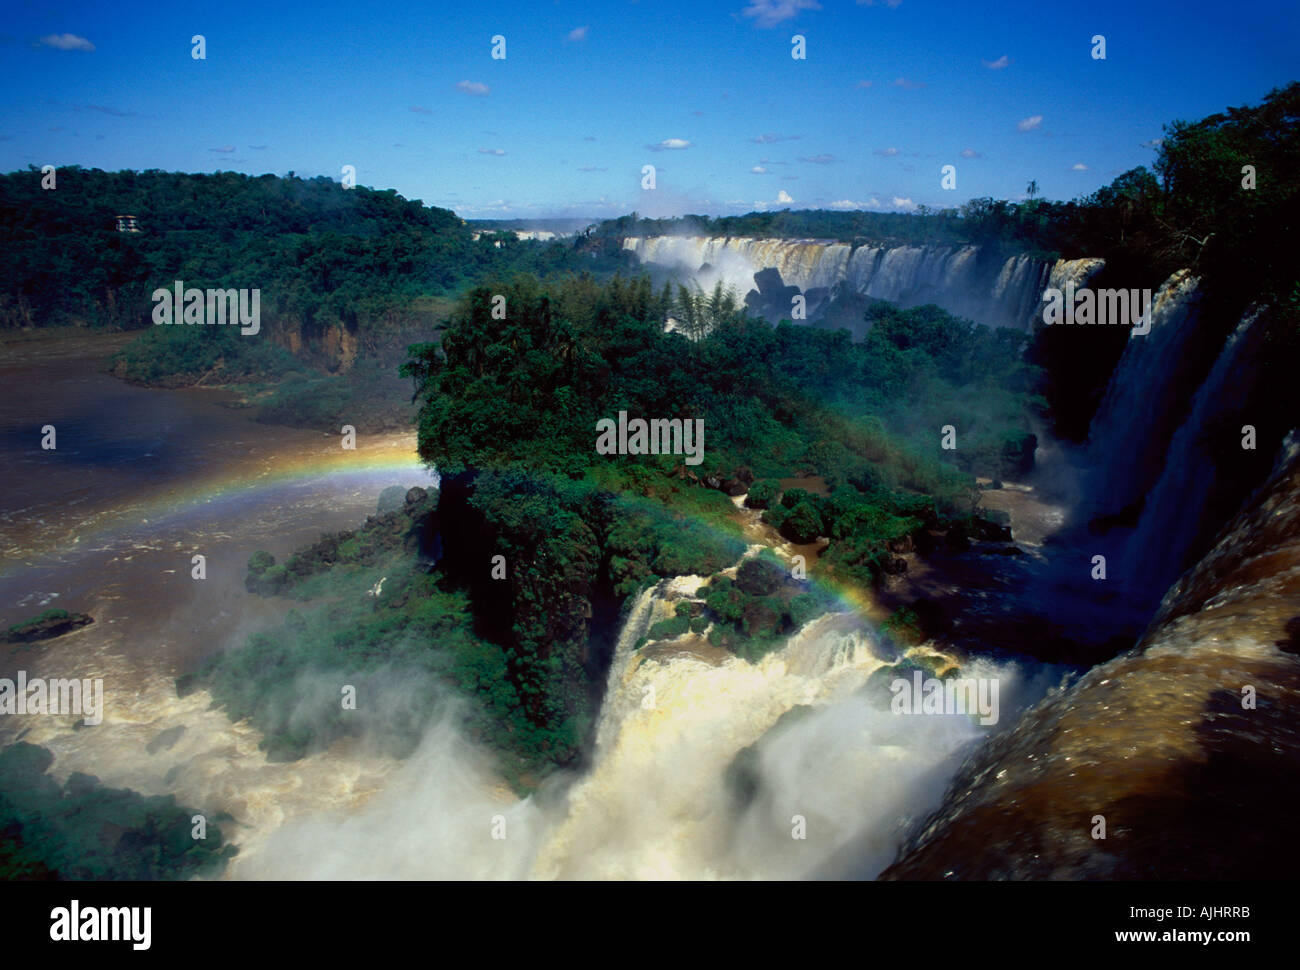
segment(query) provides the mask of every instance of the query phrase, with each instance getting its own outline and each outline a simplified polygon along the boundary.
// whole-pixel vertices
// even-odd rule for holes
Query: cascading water
[[[321,813],[292,820],[234,863],[235,878],[791,878],[822,873],[849,851],[857,874],[873,875],[894,857],[907,821],[934,808],[961,757],[990,730],[968,715],[903,717],[861,691],[871,674],[886,664],[878,637],[852,613],[827,614],[811,622],[754,665],[693,637],[636,647],[647,630],[708,579],[685,575],[639,593],[619,634],[590,764],[582,774],[553,779],[533,796],[517,801],[491,779],[486,755],[457,737],[448,720],[433,727],[418,753],[389,777],[382,793],[343,816]],[[974,660],[962,673],[1001,680],[1003,724],[1012,721],[1011,709],[1042,694],[1043,685],[1023,680],[1019,667]],[[752,746],[757,794],[746,804],[738,801],[728,773],[739,752]],[[783,715],[804,705],[805,717],[775,727]],[[794,837],[795,817],[803,819],[804,837]]]
[[[864,871],[877,872],[889,861],[901,836],[902,819],[936,804],[957,758],[984,733],[970,718],[958,716],[905,717],[871,701],[861,691],[872,673],[888,663],[878,637],[853,614],[828,614],[811,622],[755,665],[708,647],[703,638],[690,637],[650,656],[634,642],[654,619],[669,616],[680,597],[691,596],[706,578],[690,576],[666,581],[639,598],[622,633],[611,671],[592,767],[567,793],[561,819],[543,845],[531,874],[540,878],[797,878],[823,869],[848,846]],[[727,778],[737,753],[755,744],[758,795],[747,805],[738,804]],[[1018,671],[976,663],[971,676],[998,676],[1011,686]],[[804,718],[775,727],[783,716],[802,705],[812,708]],[[792,837],[796,817],[805,820],[805,838]]]
[[[1172,275],[1160,288],[1153,303],[1149,333],[1132,332],[1090,428],[1088,466],[1095,470],[1090,495],[1100,511],[1117,512],[1145,496],[1165,467],[1167,446],[1184,414],[1195,385],[1184,351],[1195,332],[1199,316],[1198,280],[1185,270]]]
[[[1203,532],[1206,503],[1214,486],[1218,465],[1206,451],[1203,434],[1219,415],[1230,414],[1244,407],[1259,360],[1265,331],[1263,310],[1252,307],[1226,341],[1208,377],[1196,393],[1186,419],[1176,432],[1164,457],[1164,471],[1149,496],[1124,556],[1124,570],[1133,582],[1144,585],[1160,595],[1180,574],[1189,548]]]
[[[1100,260],[1069,260],[1052,264],[1023,254],[1002,259],[975,246],[917,246],[881,247],[814,240],[721,237],[660,236],[625,238],[622,247],[635,253],[642,262],[684,269],[706,291],[719,281],[742,296],[754,287],[754,273],[770,267],[780,272],[783,284],[806,290],[844,285],[859,294],[909,307],[933,302],[956,314],[989,325],[1029,329],[1041,303],[1042,293],[1049,280],[1079,273],[1081,264],[1095,272]]]

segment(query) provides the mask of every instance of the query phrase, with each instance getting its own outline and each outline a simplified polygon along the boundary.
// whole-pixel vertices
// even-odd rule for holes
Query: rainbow
[[[174,518],[228,504],[266,499],[273,491],[315,487],[353,488],[391,484],[437,486],[437,473],[423,464],[416,453],[416,437],[412,432],[380,436],[367,436],[355,451],[340,448],[338,435],[321,435],[320,443],[303,442],[287,454],[281,447],[272,454],[242,458],[222,464],[215,475],[196,474],[164,486],[156,493],[125,502],[119,497],[107,506],[90,510],[66,538],[45,541],[26,551],[25,560],[45,560],[96,545],[142,525],[159,526]],[[840,583],[817,571],[815,562],[809,569],[808,582],[848,610],[876,623],[883,618],[869,591],[854,584]],[[718,534],[731,531],[687,510],[677,510]],[[8,577],[25,564],[13,561],[0,568],[0,576]]]
[[[152,526],[207,508],[264,498],[275,490],[305,488],[329,484],[334,487],[359,487],[384,484],[415,484],[436,487],[438,478],[416,455],[414,433],[381,436],[370,436],[354,450],[342,449],[337,435],[322,435],[319,445],[308,441],[288,452],[278,449],[272,454],[243,457],[225,462],[212,474],[197,472],[131,498],[116,496],[107,504],[78,511],[77,521],[59,525],[62,536],[42,536],[23,552],[27,563],[51,559],[85,548],[144,525]],[[0,576],[9,576],[26,564],[12,560],[0,569]]]

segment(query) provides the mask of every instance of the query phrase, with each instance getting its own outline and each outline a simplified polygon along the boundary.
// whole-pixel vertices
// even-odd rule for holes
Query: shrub
[[[823,525],[820,517],[810,502],[802,501],[791,509],[790,513],[784,520],[781,526],[781,534],[791,541],[799,544],[810,543],[823,534]]]
[[[761,479],[754,482],[750,487],[745,500],[746,507],[757,509],[767,509],[775,499],[779,491],[779,485],[774,479]]]

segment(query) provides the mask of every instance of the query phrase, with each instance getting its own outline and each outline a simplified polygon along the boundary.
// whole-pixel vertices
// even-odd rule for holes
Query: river
[[[366,799],[393,766],[382,759],[348,757],[347,745],[293,764],[269,764],[258,748],[259,734],[213,710],[205,691],[178,699],[173,680],[211,652],[238,642],[251,630],[277,622],[286,606],[244,592],[245,565],[252,551],[264,548],[280,558],[328,531],[359,526],[387,485],[432,485],[432,476],[416,460],[414,433],[358,436],[355,451],[343,450],[338,429],[306,430],[257,424],[222,390],[159,390],[132,386],[103,373],[103,359],[124,340],[112,335],[15,343],[0,358],[0,434],[4,436],[3,508],[0,512],[0,622],[7,626],[53,606],[88,613],[95,623],[29,649],[10,649],[0,661],[0,676],[104,678],[106,712],[102,725],[74,731],[74,718],[57,716],[0,718],[0,744],[22,738],[54,752],[53,775],[60,780],[77,770],[146,794],[170,794],[209,813],[229,812],[239,823],[228,835],[247,853],[288,816]],[[192,556],[206,557],[206,580],[192,579]],[[56,449],[41,449],[42,427],[54,425]]]

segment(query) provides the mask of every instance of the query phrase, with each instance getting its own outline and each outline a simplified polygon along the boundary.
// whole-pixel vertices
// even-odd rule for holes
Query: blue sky
[[[481,218],[748,212],[754,209],[830,207],[901,211],[916,204],[953,205],[978,196],[1020,198],[1030,178],[1052,199],[1085,195],[1132,166],[1151,162],[1163,123],[1250,103],[1300,75],[1300,16],[1291,2],[1039,3],[902,0],[606,0],[602,2],[317,2],[298,4],[9,3],[0,30],[0,171],[44,165],[340,176],[342,165],[355,165],[357,181]],[[957,166],[956,191],[940,189],[940,168]],[[657,166],[655,191],[640,187],[645,164]],[[1093,34],[1106,37],[1106,60],[1091,58]],[[791,58],[793,34],[806,38],[806,60]],[[493,35],[506,37],[506,59],[491,58]],[[206,38],[206,60],[190,56],[195,33]]]

